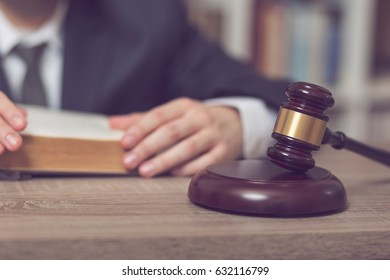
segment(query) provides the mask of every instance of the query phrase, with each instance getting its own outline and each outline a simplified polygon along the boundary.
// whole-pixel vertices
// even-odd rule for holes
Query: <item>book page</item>
[[[107,116],[97,114],[68,111],[54,110],[38,106],[24,105],[20,105],[27,110],[27,127],[21,134],[47,137],[68,138],[103,140],[120,140],[124,132],[119,130],[114,130],[110,128]]]

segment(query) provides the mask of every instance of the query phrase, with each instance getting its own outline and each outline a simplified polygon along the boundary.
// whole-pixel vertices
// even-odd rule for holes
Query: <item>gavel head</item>
[[[289,101],[281,105],[272,136],[278,142],[272,147],[268,148],[267,154],[271,161],[284,168],[297,172],[304,172],[314,167],[315,163],[311,153],[312,151],[319,150],[329,117],[323,113],[326,109],[333,106],[334,102],[331,92],[324,88],[313,84],[301,82],[297,82],[289,85],[285,92],[288,97]]]

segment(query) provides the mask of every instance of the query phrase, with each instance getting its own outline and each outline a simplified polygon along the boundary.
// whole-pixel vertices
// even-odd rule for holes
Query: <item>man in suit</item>
[[[268,80],[258,76],[247,66],[227,57],[219,47],[207,41],[188,23],[184,9],[179,0],[109,0],[0,0],[0,53],[1,57],[0,84],[0,154],[7,150],[14,151],[22,147],[22,139],[18,133],[28,125],[26,116],[14,103],[35,103],[37,99],[32,92],[45,90],[44,100],[40,94],[38,104],[58,108],[117,115],[110,118],[111,127],[126,130],[121,144],[126,150],[123,161],[127,169],[138,169],[141,175],[150,177],[169,170],[176,175],[190,175],[207,165],[218,161],[256,155],[264,149],[273,121],[273,111],[282,100],[286,83]],[[29,48],[41,49],[39,70],[42,82],[31,81],[38,71],[30,71],[17,49]],[[248,111],[254,112],[250,118]]]

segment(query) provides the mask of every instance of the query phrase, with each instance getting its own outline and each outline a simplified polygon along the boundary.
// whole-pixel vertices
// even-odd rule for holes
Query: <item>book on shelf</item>
[[[333,1],[309,1],[295,0],[291,1],[283,0],[272,1],[268,0],[255,0],[254,21],[253,52],[255,67],[265,75],[275,78],[287,78],[295,80],[303,80],[315,83],[333,85],[336,81],[339,66],[338,61],[341,44],[340,36],[341,28],[340,18],[341,14],[341,6]]]
[[[386,0],[376,0],[376,5],[374,26],[375,26],[373,37],[373,52],[372,71],[374,76],[380,76],[385,75],[389,77],[390,69],[390,38],[389,34],[390,22],[390,18],[388,12],[390,8],[390,1]]]
[[[119,142],[124,132],[111,129],[107,117],[103,115],[68,111],[59,111],[33,106],[23,106],[27,111],[27,117],[28,123],[27,127],[21,134],[23,140],[23,144],[20,150],[14,152],[6,151],[0,158],[0,170],[27,173],[51,173],[74,174],[126,174],[127,172],[123,166],[122,159],[124,151]]]
[[[287,48],[285,48],[285,44],[287,41],[288,34],[285,34],[286,29],[284,25],[286,23],[282,20],[285,16],[285,8],[279,3],[271,3],[268,1],[263,1],[258,4],[257,9],[258,13],[256,22],[258,33],[257,35],[259,46],[257,50],[256,62],[258,70],[262,71],[266,75],[270,77],[277,77],[286,75],[285,61],[287,58]]]

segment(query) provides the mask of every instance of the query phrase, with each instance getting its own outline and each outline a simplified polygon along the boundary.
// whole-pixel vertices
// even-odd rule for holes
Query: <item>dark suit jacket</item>
[[[268,80],[256,75],[252,69],[226,56],[220,47],[205,40],[187,21],[185,10],[179,0],[71,0],[64,28],[64,61],[62,99],[62,108],[67,109],[98,112],[108,114],[115,114],[146,110],[180,96],[186,96],[200,100],[213,97],[243,95],[261,97],[267,104],[277,108],[284,99],[284,90],[288,83]],[[9,94],[9,89],[2,70],[0,70],[0,89]]]

